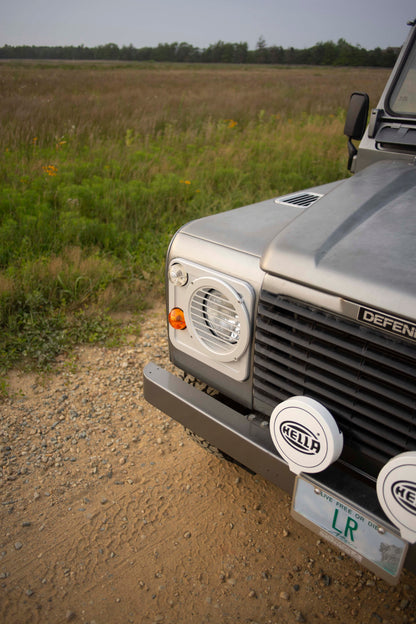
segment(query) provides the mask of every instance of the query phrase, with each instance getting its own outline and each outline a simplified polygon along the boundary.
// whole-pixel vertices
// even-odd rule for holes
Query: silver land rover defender
[[[213,447],[293,494],[292,513],[299,521],[391,583],[397,583],[403,565],[416,572],[416,19],[376,109],[371,111],[368,128],[368,97],[360,92],[352,94],[344,131],[348,138],[349,166],[354,175],[344,180],[189,222],[175,234],[168,252],[166,268],[168,329],[171,362],[213,390],[209,392],[149,362],[144,371],[144,398]],[[357,151],[352,140],[361,140]]]

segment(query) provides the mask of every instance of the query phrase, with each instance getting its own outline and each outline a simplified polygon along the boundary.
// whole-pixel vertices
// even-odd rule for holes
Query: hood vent
[[[304,193],[298,193],[294,195],[290,195],[275,199],[275,203],[280,204],[289,205],[293,205],[305,208],[310,206],[323,196],[322,194],[313,193],[307,192],[308,193],[302,192]]]

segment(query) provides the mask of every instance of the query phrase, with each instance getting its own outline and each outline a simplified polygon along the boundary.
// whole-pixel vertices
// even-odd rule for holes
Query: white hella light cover
[[[384,511],[393,524],[400,529],[401,537],[411,543],[416,543],[416,451],[408,451],[400,454],[390,459],[380,472],[377,481],[377,493],[379,501]]]
[[[312,398],[303,396],[296,396],[288,399],[279,404],[273,411],[270,421],[270,430],[272,439],[278,451],[288,463],[290,470],[296,474],[305,473],[315,473],[323,471],[339,458],[343,447],[343,437],[334,418],[324,406]]]

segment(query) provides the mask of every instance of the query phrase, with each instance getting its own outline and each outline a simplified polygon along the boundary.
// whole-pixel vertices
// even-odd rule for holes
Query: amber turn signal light
[[[186,327],[186,323],[184,313],[180,308],[173,308],[170,312],[168,317],[169,323],[173,329],[180,330],[184,330]]]

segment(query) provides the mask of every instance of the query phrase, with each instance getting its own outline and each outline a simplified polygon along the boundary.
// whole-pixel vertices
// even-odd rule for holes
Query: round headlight
[[[211,289],[205,296],[205,300],[203,304],[204,311],[206,316],[207,324],[214,335],[231,344],[235,344],[239,340],[241,327],[240,321],[237,313],[231,302],[217,289]]]
[[[244,353],[248,345],[249,337],[249,319],[247,310],[241,296],[230,286],[221,280],[213,278],[200,278],[193,282],[194,288],[189,301],[189,328],[191,332],[198,340],[204,350],[219,361],[235,361]]]

